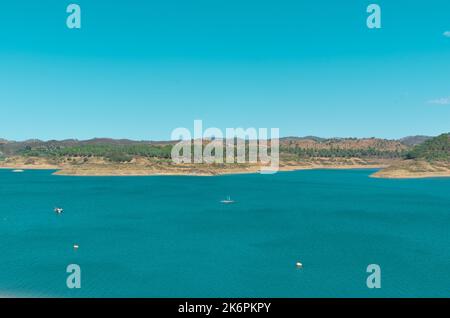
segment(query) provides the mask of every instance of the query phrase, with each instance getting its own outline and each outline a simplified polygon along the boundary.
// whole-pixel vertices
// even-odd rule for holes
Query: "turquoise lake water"
[[[327,170],[283,172],[273,175],[240,175],[213,177],[67,177],[51,175],[52,171],[26,171],[22,174],[0,169],[0,295],[84,297],[450,297],[450,179],[386,180],[368,178],[373,170]],[[66,266],[73,263],[81,266],[81,289],[67,289],[66,284]],[[368,289],[366,285],[366,267],[370,264],[379,264],[381,268],[381,289]],[[236,204],[224,205],[219,202],[230,195]],[[59,216],[53,212],[54,206],[61,206],[66,210]],[[300,260],[305,266],[300,270],[294,266]],[[74,251],[73,244],[79,244],[80,248]]]

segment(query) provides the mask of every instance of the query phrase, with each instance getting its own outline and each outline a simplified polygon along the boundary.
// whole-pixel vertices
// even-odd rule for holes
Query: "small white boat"
[[[25,171],[21,169],[20,169],[16,169],[11,172],[16,173],[21,173]]]
[[[229,204],[234,203],[236,202],[233,200],[232,201],[229,195],[226,200],[221,200],[220,202],[225,204]]]
[[[62,214],[64,210],[62,209],[64,208],[60,208],[56,207],[55,209],[54,207],[54,212],[58,214]]]
[[[78,250],[79,246],[78,244],[74,244],[73,246],[74,250]]]
[[[300,262],[296,262],[296,267],[299,268],[303,268],[303,264]]]

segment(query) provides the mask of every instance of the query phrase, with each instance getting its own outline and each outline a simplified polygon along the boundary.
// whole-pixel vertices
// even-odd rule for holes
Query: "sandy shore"
[[[175,164],[168,160],[164,160],[148,158],[134,158],[130,163],[114,163],[101,158],[91,158],[69,157],[56,162],[44,158],[36,157],[22,157],[18,156],[8,158],[4,161],[0,162],[0,168],[7,169],[36,170],[56,170],[53,174],[63,176],[155,176],[159,175],[186,176],[210,176],[236,174],[261,173],[262,164]],[[357,158],[313,158],[301,162],[286,160],[281,162],[278,171],[287,171],[321,169],[378,169],[390,166],[395,161],[391,160],[364,160]]]
[[[1,163],[0,164],[0,169],[4,169],[23,170],[52,170],[61,169],[62,167],[55,165],[46,164],[38,165],[21,165],[23,164],[15,165],[5,165]]]
[[[258,165],[229,165],[219,166],[204,164],[191,165],[187,164],[183,165],[146,165],[124,164],[99,164],[65,165],[52,165],[46,164],[24,165],[21,164],[17,165],[4,165],[0,167],[2,169],[43,170],[57,170],[52,174],[63,176],[162,176],[211,176],[237,174],[243,174],[260,173],[262,166]],[[363,164],[353,163],[315,163],[301,163],[303,164],[294,163],[284,164],[280,165],[278,171],[313,170],[311,169],[370,169],[386,167],[388,165],[381,163],[367,163]]]
[[[0,169],[43,170],[57,170],[52,174],[63,176],[210,176],[240,174],[260,173],[262,165],[238,164],[173,164],[169,162],[163,162],[139,159],[131,163],[112,163],[99,159],[94,159],[88,162],[65,162],[58,164],[52,164],[40,158],[34,158],[25,162],[23,158],[14,158],[6,162],[0,162]],[[450,163],[444,162],[436,162],[430,163],[425,161],[403,160],[388,160],[366,161],[356,158],[346,159],[340,158],[336,159],[321,158],[303,162],[282,162],[278,171],[288,171],[322,169],[381,169],[370,176],[374,178],[400,179],[444,177],[450,177]]]
[[[450,178],[450,172],[446,173],[418,173],[414,174],[400,173],[394,175],[386,174],[385,175],[376,173],[371,175],[370,177],[374,178],[387,179],[414,179],[435,178]]]

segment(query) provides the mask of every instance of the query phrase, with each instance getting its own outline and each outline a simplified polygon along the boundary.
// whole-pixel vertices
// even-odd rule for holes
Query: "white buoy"
[[[300,262],[296,262],[296,267],[299,268],[303,268],[303,264]]]

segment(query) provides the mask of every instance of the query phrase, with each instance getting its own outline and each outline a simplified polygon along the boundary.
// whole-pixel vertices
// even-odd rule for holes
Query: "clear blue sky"
[[[31,138],[51,139],[104,137],[161,140],[170,138],[171,131],[178,126],[192,129],[194,119],[202,119],[206,127],[278,127],[282,136],[298,135],[376,137],[394,138],[418,134],[434,135],[450,131],[450,38],[443,35],[450,30],[450,2],[446,0],[413,1],[401,0],[346,1],[328,0],[172,0],[82,1],[42,0],[38,1],[3,1],[0,8],[0,138],[19,140]],[[82,8],[82,30],[71,30],[66,27],[66,5],[77,2]],[[366,26],[366,6],[376,2],[382,7],[382,30],[369,30]]]

